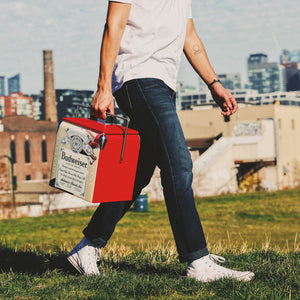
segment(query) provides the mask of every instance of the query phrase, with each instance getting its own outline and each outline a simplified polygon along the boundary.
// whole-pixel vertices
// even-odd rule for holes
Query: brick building
[[[8,116],[17,116],[15,115],[26,116],[32,118],[33,118],[34,114],[33,105],[33,98],[28,96],[24,96],[21,92],[16,92],[18,93],[12,93],[8,96],[0,96],[0,111],[1,109],[0,115],[1,117]]]
[[[1,170],[0,181],[0,191],[10,189],[9,170],[9,158],[8,160],[9,150],[11,153],[11,159],[13,163],[13,172],[14,184],[26,180],[35,180],[48,179],[50,174],[55,138],[57,123],[45,121],[35,121],[34,119],[23,116],[8,116],[0,119],[0,141],[1,145],[0,152],[0,166]]]

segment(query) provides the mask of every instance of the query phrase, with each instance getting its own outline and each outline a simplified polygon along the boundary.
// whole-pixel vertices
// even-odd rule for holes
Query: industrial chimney
[[[44,84],[45,116],[45,120],[53,122],[58,122],[57,117],[56,98],[56,94],[54,84],[54,74],[53,67],[52,50],[43,50],[43,54],[44,74]]]

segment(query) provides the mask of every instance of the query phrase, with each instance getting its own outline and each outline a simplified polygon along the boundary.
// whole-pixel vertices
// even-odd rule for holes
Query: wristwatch
[[[215,79],[209,84],[208,85],[209,90],[212,86],[213,85],[218,82],[220,83],[222,82],[218,79],[219,80]]]

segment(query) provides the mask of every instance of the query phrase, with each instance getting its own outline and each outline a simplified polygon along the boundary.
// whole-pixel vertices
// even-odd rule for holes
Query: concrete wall
[[[193,175],[194,173],[193,188],[195,196],[206,196],[222,194],[227,193],[236,193],[238,188],[236,178],[236,170],[233,157],[233,153],[232,144],[224,139],[224,143],[221,139],[213,145],[201,156],[194,162]]]
[[[278,145],[277,154],[277,163],[272,172],[276,169],[276,181],[272,183],[265,178],[264,181],[269,182],[267,186],[274,186],[276,183],[278,189],[289,188],[293,188],[300,185],[300,121],[300,107],[276,105],[263,105],[257,106],[240,107],[236,113],[230,117],[230,122],[225,122],[218,108],[214,108],[210,110],[184,111],[179,112],[179,116],[185,135],[187,139],[206,137],[211,136],[215,136],[221,133],[225,136],[234,136],[234,127],[241,122],[251,122],[259,120],[268,119],[273,120],[274,131],[278,133],[274,137]],[[271,132],[266,139],[273,139]],[[261,146],[260,152],[265,150],[265,146]],[[266,140],[266,145],[269,145]]]
[[[277,171],[279,186],[280,189],[285,188],[292,186],[298,186],[300,181],[300,150],[300,108],[297,110],[292,110],[287,107],[279,107],[279,106],[275,108],[275,117],[278,122],[278,146],[279,148],[278,167]]]

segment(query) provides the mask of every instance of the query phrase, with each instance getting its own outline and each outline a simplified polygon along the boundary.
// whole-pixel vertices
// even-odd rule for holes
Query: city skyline
[[[51,48],[53,52],[55,79],[55,87],[60,90],[65,88],[95,90],[97,81],[99,62],[99,51],[103,27],[105,20],[107,1],[85,0],[66,0],[62,2],[29,0],[25,3],[16,0],[8,2],[0,0],[0,8],[5,26],[1,26],[0,33],[2,44],[0,48],[0,74],[10,77],[17,73],[21,73],[21,79],[22,93],[38,93],[43,89],[42,50]],[[270,62],[279,62],[280,51],[284,48],[290,50],[299,49],[300,31],[300,22],[298,18],[300,7],[296,0],[289,1],[288,6],[281,0],[267,0],[262,3],[256,0],[252,1],[224,0],[221,4],[216,0],[204,2],[197,0],[193,0],[192,5],[194,22],[198,33],[204,43],[211,62],[217,73],[242,73],[242,82],[246,82],[247,58],[250,54],[260,52],[267,54]],[[178,79],[186,84],[197,85],[198,80],[196,75],[185,59],[183,59]]]

